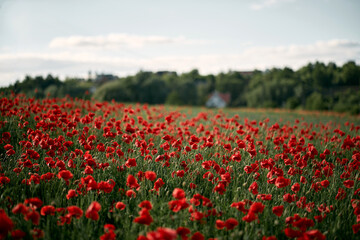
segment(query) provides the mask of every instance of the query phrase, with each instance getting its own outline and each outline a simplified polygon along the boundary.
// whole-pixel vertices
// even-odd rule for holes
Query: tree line
[[[136,75],[112,79],[108,81],[104,80],[67,78],[63,81],[51,75],[45,77],[39,76],[33,77],[27,75],[23,81],[18,81],[8,87],[1,88],[1,92],[8,93],[24,93],[37,98],[54,97],[62,97],[66,96],[91,99],[92,98],[102,101],[135,102],[157,104],[204,106],[210,95],[216,90],[223,93],[231,93],[230,107],[277,108],[314,110],[327,110],[360,114],[360,66],[353,61],[349,61],[341,66],[331,62],[327,64],[320,62],[310,63],[295,71],[288,67],[282,68],[274,68],[264,71],[255,70],[249,73],[234,71],[223,72],[216,75],[202,75],[195,69],[189,72],[179,74],[167,71],[159,72],[139,71]]]

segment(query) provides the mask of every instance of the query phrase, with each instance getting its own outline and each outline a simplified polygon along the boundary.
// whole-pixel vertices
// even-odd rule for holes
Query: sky
[[[320,61],[325,63],[334,62],[339,65],[351,60],[360,63],[360,0],[183,0],[179,1],[165,0],[135,0],[131,1],[113,0],[0,0],[0,86],[6,86],[29,75],[31,76],[52,74],[62,79],[66,77],[88,77],[89,70],[93,75],[102,73],[125,76],[134,74],[140,70],[147,71],[175,71],[180,73],[198,69],[201,74],[216,74],[220,72],[234,71],[265,70],[275,67],[282,68],[286,66],[295,70],[311,62]]]

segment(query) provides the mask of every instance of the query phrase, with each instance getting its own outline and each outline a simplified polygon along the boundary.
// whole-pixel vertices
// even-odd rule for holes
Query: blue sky
[[[100,73],[111,73],[123,76],[135,73],[141,69],[150,71],[171,70],[181,73],[196,68],[203,74],[216,73],[231,70],[247,70],[289,66],[295,69],[313,61],[334,62],[340,65],[349,60],[360,62],[360,31],[358,25],[360,21],[360,1],[356,0],[229,0],[166,1],[160,0],[136,0],[132,1],[110,0],[0,0],[0,86],[5,86],[26,75],[51,74],[64,78],[68,76],[86,77],[89,71]]]

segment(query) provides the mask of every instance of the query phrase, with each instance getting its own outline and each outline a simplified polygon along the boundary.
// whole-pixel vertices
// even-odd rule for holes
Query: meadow
[[[360,223],[360,117],[317,112],[291,112],[284,110],[234,109],[221,110],[200,108],[155,106],[65,98],[49,98],[41,100],[15,94],[0,98],[0,239],[133,239],[144,240],[167,239],[261,239],[265,240],[282,239],[359,239]]]

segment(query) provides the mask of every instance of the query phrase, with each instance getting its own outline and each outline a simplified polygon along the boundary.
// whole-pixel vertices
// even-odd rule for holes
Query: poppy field
[[[68,98],[51,98],[39,100],[15,94],[0,99],[0,239],[133,239],[144,240],[167,239],[261,239],[265,240],[282,239],[360,239],[360,119],[356,117],[344,117],[281,114],[281,119],[275,114],[237,112],[237,110],[216,110],[183,108],[102,102]]]

